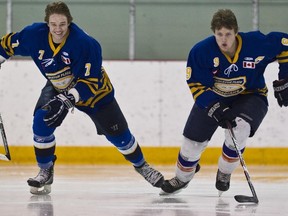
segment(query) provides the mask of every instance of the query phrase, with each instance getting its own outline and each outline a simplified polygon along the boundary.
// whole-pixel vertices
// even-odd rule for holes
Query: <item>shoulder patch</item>
[[[191,77],[192,72],[192,68],[191,67],[187,67],[186,70],[186,80],[189,80]]]
[[[282,38],[281,42],[284,46],[288,46],[288,39],[286,38]]]

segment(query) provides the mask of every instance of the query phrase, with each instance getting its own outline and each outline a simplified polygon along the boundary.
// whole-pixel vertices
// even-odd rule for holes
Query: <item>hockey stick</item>
[[[8,145],[5,131],[3,122],[1,114],[0,115],[0,128],[3,142],[5,150],[5,156],[4,154],[0,154],[0,160],[10,161],[11,159],[11,158]]]
[[[252,202],[253,203],[258,203],[259,201],[257,196],[253,185],[251,181],[249,173],[244,160],[242,154],[240,150],[231,125],[230,122],[227,121],[226,123],[228,128],[229,133],[233,142],[235,148],[245,175],[246,178],[251,191],[253,196],[252,197],[244,195],[236,195],[234,196],[235,200],[239,202],[240,203]]]

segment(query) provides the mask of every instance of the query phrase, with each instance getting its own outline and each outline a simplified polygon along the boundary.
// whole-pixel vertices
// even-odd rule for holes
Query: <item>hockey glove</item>
[[[75,99],[73,95],[71,94],[66,95],[62,94],[58,94],[45,105],[41,108],[44,110],[47,110],[47,113],[44,117],[44,121],[48,127],[56,127],[60,126],[67,114],[70,108],[73,108],[75,105]]]
[[[288,105],[288,78],[280,80],[276,80],[273,82],[274,94],[275,98],[276,98],[278,103],[280,107],[284,106],[287,107]]]
[[[219,126],[220,126],[223,128],[227,128],[227,126],[226,121],[228,121],[230,123],[232,127],[236,127],[236,123],[235,120],[236,116],[228,106],[221,102],[216,102],[209,107],[207,108],[207,112],[208,116],[214,119],[215,119]]]

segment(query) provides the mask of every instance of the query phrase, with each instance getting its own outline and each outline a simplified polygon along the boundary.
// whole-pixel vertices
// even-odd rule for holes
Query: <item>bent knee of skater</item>
[[[203,151],[204,151],[208,144],[208,140],[203,142],[199,142],[189,139],[185,137],[183,139],[182,145],[180,150],[180,154],[184,157],[186,158],[190,161],[194,161],[199,160]]]
[[[246,140],[247,140],[249,136],[251,131],[251,127],[249,123],[243,119],[239,117],[237,117],[236,120],[237,126],[233,128],[233,131],[238,144],[240,149],[241,149],[245,148],[246,144]],[[225,131],[225,145],[228,146],[234,146],[233,143],[231,136],[227,128]]]
[[[239,117],[237,117],[236,120],[237,126],[236,126],[234,131],[236,139],[240,141],[240,142],[245,140],[249,137],[251,129],[251,127],[249,123],[243,119]]]

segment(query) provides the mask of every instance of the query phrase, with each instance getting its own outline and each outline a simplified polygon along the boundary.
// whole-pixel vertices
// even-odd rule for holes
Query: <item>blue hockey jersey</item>
[[[100,44],[93,38],[88,35],[75,24],[71,23],[69,27],[69,33],[63,42],[57,46],[53,42],[47,23],[35,23],[26,27],[22,31],[5,35],[1,40],[0,55],[7,59],[14,55],[31,56],[33,60],[45,78],[50,81],[58,92],[65,92],[74,87],[78,92],[80,96],[80,101],[75,105],[80,106],[85,106],[93,108],[99,100],[105,97],[114,97],[114,89],[102,65],[102,53]]]
[[[186,76],[187,82],[196,104],[202,108],[206,108],[216,101],[220,101],[228,103],[232,101],[242,94],[254,94],[262,96],[267,102],[267,94],[268,90],[265,82],[264,73],[265,69],[269,63],[278,60],[279,66],[279,79],[288,77],[288,34],[277,32],[272,32],[266,35],[258,31],[239,34],[235,37],[238,41],[238,46],[236,50],[234,58],[232,59],[221,51],[217,44],[215,37],[211,36],[196,44],[191,50],[187,61]]]

